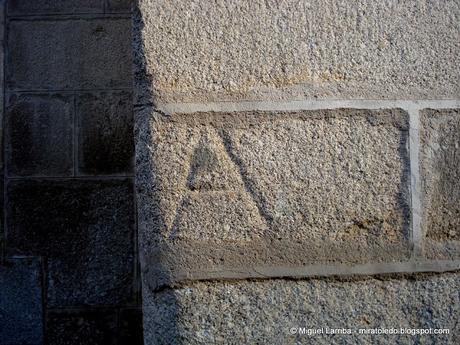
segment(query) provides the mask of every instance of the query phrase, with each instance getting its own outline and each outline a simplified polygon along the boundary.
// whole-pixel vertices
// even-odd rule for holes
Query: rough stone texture
[[[0,43],[1,47],[5,47],[5,38],[4,40],[5,32],[5,5],[2,1],[0,4]],[[0,119],[1,123],[4,124],[4,115],[5,95],[4,82],[0,82]],[[5,58],[5,54],[4,49],[0,49],[0,80],[2,81],[4,80]],[[0,127],[0,139],[2,144],[1,147],[3,153],[3,147],[4,125]],[[3,155],[0,155],[0,165],[3,172],[4,159]]]
[[[7,117],[5,123],[6,195],[7,230],[3,230],[3,170],[0,169],[0,307],[0,345],[56,344],[109,344],[120,345],[143,344],[142,315],[139,306],[139,288],[136,227],[133,188],[133,180],[109,179],[107,175],[133,175],[131,20],[127,1],[91,0],[0,0],[0,118],[3,122],[3,95],[6,90]],[[42,288],[25,286],[17,268],[2,265],[7,256],[41,257],[41,266],[32,267],[37,275],[40,269]],[[8,6],[7,35],[3,40],[3,8]],[[3,69],[3,52],[8,59]],[[25,320],[36,315],[37,320]]]
[[[8,66],[6,76],[8,89],[75,89],[132,87],[131,19],[111,19],[107,18],[86,20],[82,19],[66,20],[37,20],[33,21],[13,20],[9,22],[8,33]]]
[[[0,262],[0,343],[3,345],[43,345],[42,297],[40,264],[37,260],[23,259],[12,259],[4,262]]]
[[[134,151],[133,128],[133,117],[132,96],[131,92],[114,92],[86,93],[79,96],[77,100],[77,109],[79,136],[78,134],[79,152],[79,173],[84,174],[128,174],[133,172],[133,159]]]
[[[10,182],[8,186],[7,239],[7,253],[11,255],[46,256],[47,286],[47,299],[48,307],[79,305],[116,305],[131,303],[135,297],[134,284],[134,213],[132,180],[83,181],[64,180],[62,181],[22,181]]]
[[[122,309],[119,314],[119,332],[118,345],[126,344],[127,345],[144,345],[143,336],[143,316],[141,308],[132,308],[130,309]]]
[[[426,257],[442,259],[452,259],[460,257],[460,125],[460,110],[424,110],[421,114],[421,164],[422,186],[423,222],[425,237],[424,246]]]
[[[148,281],[157,281],[179,272],[230,269],[248,270],[259,265],[298,265],[330,262],[357,263],[399,261],[408,257],[408,189],[407,114],[399,110],[333,110],[293,112],[202,113],[165,116],[153,114],[147,109],[138,114],[136,157],[140,236],[145,273]]]
[[[48,313],[47,332],[48,345],[79,345],[83,344],[88,345],[118,345],[117,340],[117,314],[116,310],[90,310],[85,311],[57,311]]]
[[[53,176],[73,175],[73,131],[74,103],[72,95],[60,94],[11,94],[7,101],[6,123],[7,139],[7,160],[9,176],[28,176],[32,175]]]
[[[319,1],[275,0],[191,1],[141,0],[135,20],[136,82],[138,89],[137,103],[151,102],[152,94],[155,101],[202,101],[227,99],[290,98],[407,98],[457,98],[460,94],[460,39],[460,4],[457,0],[435,1],[430,0],[388,1],[371,1],[323,0]]]
[[[4,178],[3,174],[0,174],[0,223],[0,264],[4,259],[5,235],[6,237],[4,226],[4,208],[5,204],[4,195]]]
[[[108,0],[107,3],[107,11],[110,12],[122,12],[126,13],[127,12],[131,12],[133,3],[133,0]]]
[[[174,290],[168,289],[148,296],[144,301],[145,343],[149,345],[162,344],[348,344],[439,344],[454,345],[460,342],[459,316],[460,312],[460,275],[447,273],[442,275],[421,275],[413,277],[385,278],[337,281],[332,279],[299,281],[285,280],[268,280],[256,282],[214,282],[198,283]],[[365,335],[353,333],[349,335],[319,335],[311,336],[299,334],[291,335],[289,330],[294,327],[319,328],[348,328],[354,331],[371,328],[450,328],[450,335]]]
[[[53,345],[143,345],[142,316],[142,312],[140,308],[122,309],[122,310],[102,308],[101,309],[71,310],[52,310],[47,313],[47,344]]]
[[[72,13],[72,14],[79,13],[103,13],[103,0],[7,0],[7,7],[8,15],[37,14],[49,14]]]
[[[0,120],[2,124],[0,127],[0,149],[3,154],[0,154],[0,194],[0,261],[3,260],[4,254],[4,218],[4,195],[3,191],[4,183],[4,126],[4,113],[5,101],[4,97],[5,93],[4,87],[4,83],[0,81]],[[0,46],[4,47],[5,44],[4,39],[5,15],[5,7],[4,3],[0,3]],[[4,80],[4,49],[0,49],[0,80]]]

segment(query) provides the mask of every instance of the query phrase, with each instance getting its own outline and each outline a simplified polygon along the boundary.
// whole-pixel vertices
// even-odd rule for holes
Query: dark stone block
[[[83,89],[106,88],[132,88],[132,80],[131,20],[127,18],[112,19],[105,19],[38,20],[30,21],[13,20],[9,21],[7,44],[9,53],[7,58],[6,83],[8,89],[34,90],[41,89]]]
[[[58,94],[43,94],[39,95],[11,95],[7,102],[6,120],[7,163],[8,172],[10,176],[29,176],[33,175],[52,176],[72,175],[73,169],[73,96]]]
[[[86,93],[79,96],[77,100],[78,131],[79,155],[79,172],[83,174],[128,174],[133,172],[133,154],[134,150],[133,127],[133,113],[132,92],[113,92]]]
[[[0,264],[0,343],[3,345],[41,345],[43,341],[42,298],[40,264],[38,260],[24,259],[12,259]]]
[[[143,336],[143,317],[141,308],[131,308],[129,309],[123,309],[120,311],[119,328],[119,341],[118,345],[144,345]]]
[[[128,180],[81,181],[68,180],[66,181],[15,181],[8,184],[8,196],[9,200],[7,218],[8,229],[7,244],[7,253],[14,255],[38,255],[46,257],[48,306],[54,307],[80,305],[123,305],[131,302],[135,299],[134,262],[134,225],[133,182]]]
[[[87,311],[56,311],[48,312],[47,319],[47,336],[49,345],[113,345],[117,345],[117,310],[89,310]]]
[[[107,5],[107,11],[110,12],[131,12],[133,1],[131,0],[108,0]]]
[[[37,14],[47,14],[70,13],[101,13],[103,9],[103,0],[9,0],[7,4],[8,15]]]
[[[0,264],[1,264],[4,257],[4,247],[5,243],[4,242],[5,238],[4,223],[4,178],[3,174],[4,173],[0,174]]]

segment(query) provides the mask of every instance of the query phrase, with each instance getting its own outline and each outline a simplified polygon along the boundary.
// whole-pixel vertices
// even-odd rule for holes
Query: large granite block
[[[196,283],[176,289],[166,289],[154,294],[144,294],[144,333],[146,345],[173,344],[334,344],[346,345],[365,344],[397,345],[430,344],[456,345],[460,343],[460,276],[458,272],[438,275],[424,275],[388,278],[381,277],[343,280],[326,279],[300,280],[275,280],[228,282],[208,282]],[[359,334],[360,329],[377,331],[384,328],[398,330],[402,328],[410,334]],[[448,329],[449,334],[412,334],[418,330]],[[303,333],[302,328],[313,330],[322,329],[323,333],[311,334]],[[345,334],[330,334],[331,329],[337,329]]]
[[[47,312],[47,344],[54,345],[143,345],[143,327],[142,312],[141,308],[129,308],[118,310],[117,309],[99,308],[95,309],[87,308],[88,309],[64,310],[55,309]]]
[[[52,311],[47,313],[47,339],[49,345],[79,345],[83,344],[88,345],[118,345],[117,338],[118,322],[117,311],[104,309],[98,310],[88,310],[82,311]]]
[[[421,114],[421,167],[422,185],[423,231],[425,235],[424,247],[425,255],[430,258],[441,259],[460,259],[460,114],[459,110],[424,110]]]
[[[458,98],[460,91],[460,40],[458,40],[460,4],[457,0],[435,1],[429,0],[383,1],[358,0],[282,1],[275,0],[193,1],[140,0],[135,20],[136,82],[138,89],[138,102],[145,104],[153,100],[166,102],[255,99],[330,98],[338,99],[349,98],[385,99]]]
[[[164,116],[147,111],[138,113],[137,132],[137,175],[141,256],[143,260],[144,278],[151,282],[193,272],[209,272],[222,270],[249,271],[257,267],[300,265],[315,263],[342,263],[347,264],[403,261],[409,256],[408,155],[407,146],[408,124],[407,114],[399,110],[341,110],[285,112],[201,113]]]
[[[103,13],[103,0],[7,0],[7,7],[8,15],[41,14],[82,13]]]
[[[78,170],[80,174],[133,174],[134,147],[133,128],[133,117],[132,92],[114,92],[86,93],[77,96],[78,136],[79,149],[78,147],[79,163]]]
[[[42,345],[44,337],[43,334],[42,283],[41,266],[39,261],[28,259],[11,259],[0,263],[0,343],[3,345]]]
[[[81,305],[122,305],[133,302],[135,298],[134,263],[134,213],[132,180],[81,181],[69,180],[61,181],[20,181],[10,182],[8,186],[8,204],[7,221],[8,227],[7,254],[14,255],[42,256],[46,258],[47,282],[47,306],[54,307]]]
[[[0,191],[1,195],[0,200],[0,248],[0,257],[3,258],[4,256],[5,236],[7,235],[5,234],[4,219],[5,204],[4,195],[4,178],[3,174],[4,173],[0,174]]]
[[[119,315],[119,332],[118,345],[144,345],[143,336],[143,317],[142,306],[137,308],[129,308],[120,310]]]
[[[7,100],[6,122],[7,168],[9,176],[68,176],[73,174],[73,141],[74,99],[72,95],[62,94],[11,94]]]
[[[108,12],[118,12],[127,13],[131,12],[134,0],[107,0],[107,7],[106,7]]]
[[[6,78],[6,86],[10,89],[73,89],[108,88],[132,87],[132,73],[131,22],[130,18],[122,19],[107,19],[41,20],[13,20],[9,22],[7,43],[9,52],[8,56]]]

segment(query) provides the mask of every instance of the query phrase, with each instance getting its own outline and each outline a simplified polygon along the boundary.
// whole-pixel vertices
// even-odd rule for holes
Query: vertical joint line
[[[419,110],[413,108],[408,110],[409,114],[409,130],[410,170],[411,210],[411,228],[412,232],[411,236],[412,252],[412,258],[417,259],[422,257],[422,249],[423,235],[421,225],[421,199],[420,164],[420,159],[419,155],[420,151],[420,127]]]
[[[1,148],[0,152],[1,158],[1,170],[3,174],[0,184],[3,183],[1,197],[3,202],[0,205],[2,208],[1,212],[3,217],[0,221],[0,265],[6,260],[6,255],[7,247],[6,243],[7,239],[7,222],[6,217],[7,195],[7,164],[6,146],[7,142],[6,137],[6,65],[7,56],[6,58],[7,36],[7,19],[6,8],[7,4],[6,1],[0,1],[0,36],[1,44],[0,48],[1,50],[0,67],[1,71],[0,76],[1,89],[0,112],[1,117],[0,119],[1,129],[0,127],[1,135],[0,142]]]
[[[77,177],[78,165],[78,130],[77,99],[77,94],[75,91],[73,94],[73,130],[72,132],[73,138],[72,142],[73,146],[72,154],[73,152],[73,177]]]

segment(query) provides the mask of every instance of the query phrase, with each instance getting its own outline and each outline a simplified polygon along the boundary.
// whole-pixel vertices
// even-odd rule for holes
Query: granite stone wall
[[[2,89],[3,141],[2,160],[2,214],[0,278],[0,345],[37,344],[143,344],[142,317],[137,251],[137,228],[134,191],[132,72],[132,36],[131,1],[94,0],[68,1],[11,0],[2,2]]]
[[[139,0],[134,17],[136,179],[145,340],[147,344],[420,344],[456,344],[460,341],[459,254],[460,100],[460,4],[457,0],[361,1],[265,1],[177,1]],[[450,334],[384,336],[358,333],[360,328],[447,328]],[[308,336],[304,328],[350,328],[353,334]]]
[[[0,345],[39,344],[442,344],[460,344],[460,4],[458,0],[359,1],[335,0],[189,0],[2,0],[0,8],[1,153],[0,196]],[[405,330],[404,334],[383,335],[370,332],[381,329]],[[440,334],[413,333],[417,330],[449,330]]]

